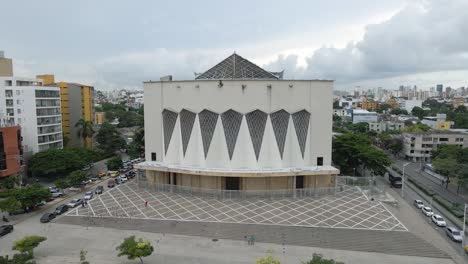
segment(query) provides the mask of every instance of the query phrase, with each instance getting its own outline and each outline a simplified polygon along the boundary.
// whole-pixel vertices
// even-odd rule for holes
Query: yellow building
[[[361,104],[361,108],[364,109],[368,110],[373,111],[377,110],[378,105],[377,102],[372,99],[370,99],[364,98]]]
[[[105,121],[105,113],[103,112],[96,112],[95,115],[95,124],[100,125],[102,125]]]
[[[8,58],[5,58],[4,53],[3,51],[0,51],[0,76],[3,77],[9,77],[13,76],[13,68],[12,59]]]
[[[54,75],[50,74],[45,75],[39,75],[36,77],[43,80],[45,85],[53,84],[60,88],[61,94],[62,127],[64,135],[68,140],[68,146],[83,146],[92,150],[93,143],[92,142],[92,138],[88,138],[82,139],[78,134],[80,128],[75,126],[80,119],[84,119],[86,121],[90,121],[94,123],[94,87],[76,83],[60,82],[54,83]]]
[[[392,98],[387,100],[387,104],[391,106],[392,109],[397,109],[399,106],[395,99]]]

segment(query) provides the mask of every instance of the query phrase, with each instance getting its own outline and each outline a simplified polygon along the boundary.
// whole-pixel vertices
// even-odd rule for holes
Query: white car
[[[453,241],[458,242],[462,242],[463,239],[460,231],[454,227],[447,227],[446,232],[447,236]]]
[[[125,175],[121,175],[120,178],[122,182],[127,182],[128,180],[128,179]]]
[[[414,204],[418,209],[422,209],[424,207],[424,203],[420,200],[416,200],[415,199]]]
[[[86,200],[91,200],[93,197],[93,192],[91,191],[87,191],[89,192],[86,192],[83,199]]]
[[[441,227],[445,227],[446,225],[446,223],[444,219],[439,215],[432,215],[432,222],[436,224],[437,226]]]
[[[82,200],[80,199],[74,199],[70,201],[67,205],[69,208],[73,208],[81,204]]]
[[[426,206],[421,208],[423,209],[422,210],[423,214],[424,214],[428,217],[433,215],[434,214],[431,208]]]

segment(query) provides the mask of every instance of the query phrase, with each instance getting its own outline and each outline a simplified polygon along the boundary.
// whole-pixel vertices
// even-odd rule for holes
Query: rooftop
[[[283,78],[283,71],[279,72],[270,72],[263,69],[255,64],[244,58],[235,53],[233,54],[203,73],[195,73],[196,76],[195,79],[198,80],[217,79],[215,80],[224,79],[270,79],[277,80]]]

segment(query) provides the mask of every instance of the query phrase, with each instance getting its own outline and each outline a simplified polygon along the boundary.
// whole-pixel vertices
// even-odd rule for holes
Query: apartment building
[[[94,122],[94,87],[77,83],[61,82],[56,82],[53,74],[47,74],[43,75],[39,75],[36,77],[42,79],[45,85],[53,85],[60,88],[62,121],[62,127],[64,135],[68,140],[68,146],[83,146],[90,149],[93,147],[93,142],[92,138],[83,139],[78,134],[80,128],[75,126],[77,122],[81,119],[88,121]]]
[[[447,131],[436,131],[421,132],[407,133],[403,133],[403,137],[404,147],[403,149],[406,159],[414,161],[423,161],[427,162],[431,160],[431,151],[437,149],[438,145],[445,144],[456,145],[460,147],[464,148],[468,147],[468,133]]]
[[[378,120],[378,113],[374,112],[370,112],[366,110],[362,109],[354,109],[352,112],[352,116],[353,124],[364,122],[368,123],[369,122],[377,122]]]
[[[24,154],[28,156],[38,152],[46,150],[50,148],[63,148],[62,133],[61,104],[60,99],[60,88],[51,86],[42,86],[42,79],[10,77],[0,77],[0,117],[2,124],[12,126],[20,125],[22,129],[23,145]]]

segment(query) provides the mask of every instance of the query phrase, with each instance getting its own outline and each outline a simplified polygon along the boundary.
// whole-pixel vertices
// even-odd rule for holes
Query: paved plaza
[[[350,187],[334,196],[326,196],[318,198],[310,197],[294,199],[290,198],[270,200],[220,200],[204,198],[182,194],[163,192],[152,192],[142,189],[138,191],[135,183],[131,182],[116,187],[107,191],[101,195],[97,195],[90,201],[86,207],[79,207],[67,212],[68,216],[105,217],[145,219],[229,223],[275,225],[335,228],[395,231],[407,231],[406,227],[378,201],[371,201],[356,187]]]

